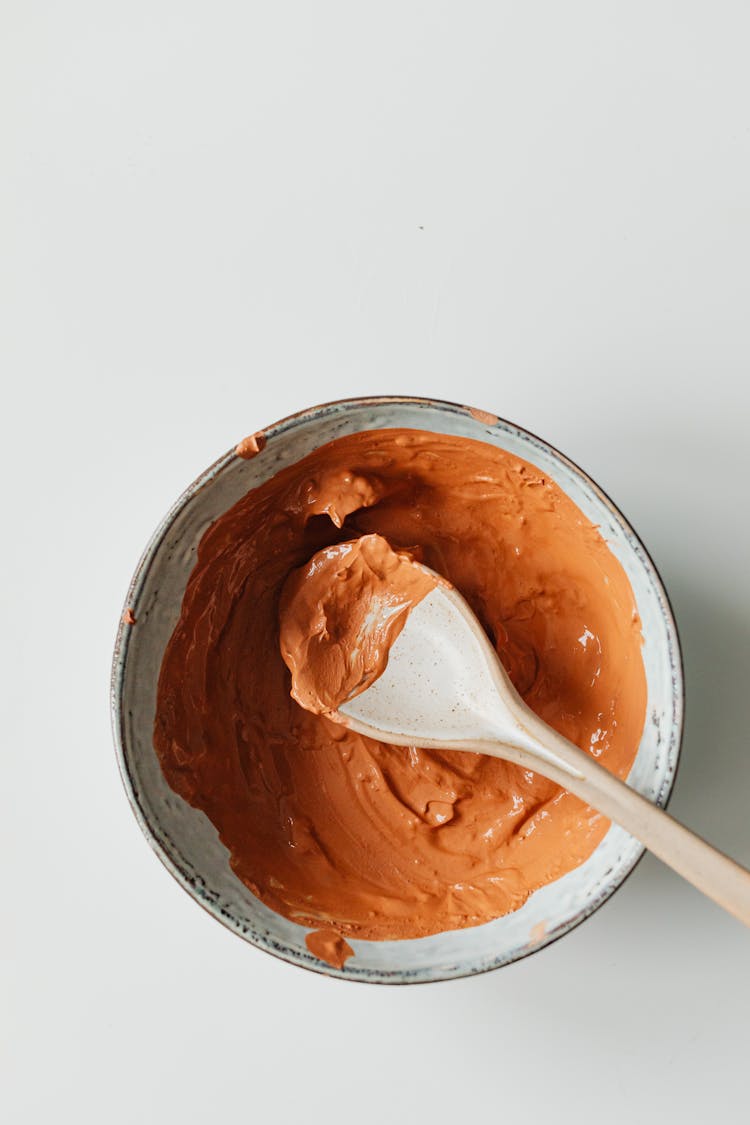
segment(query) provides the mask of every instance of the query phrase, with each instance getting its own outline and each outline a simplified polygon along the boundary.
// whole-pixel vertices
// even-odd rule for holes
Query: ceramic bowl
[[[157,679],[164,648],[176,622],[199,540],[209,525],[250,489],[328,441],[353,432],[386,427],[407,427],[468,437],[491,443],[531,462],[555,481],[602,532],[630,579],[642,622],[648,693],[647,721],[628,784],[662,807],[670,794],[679,755],[683,716],[683,680],[678,635],[663,584],[641,541],[611,501],[583,471],[545,442],[507,421],[453,403],[381,396],[338,402],[306,410],[265,429],[267,445],[258,457],[245,461],[231,451],[207,470],[182,495],[156,531],[135,572],[126,601],[138,624],[120,624],[114,656],[111,694],[114,736],[123,781],[137,820],[159,858],[188,893],[212,915],[250,943],[289,962],[336,977],[364,982],[406,984],[467,976],[503,966],[542,948],[586,919],[618,888],[642,855],[643,847],[618,826],[612,826],[592,856],[581,866],[534,893],[520,910],[484,925],[413,940],[381,942],[351,941],[356,955],[339,970],[325,965],[308,953],[304,938],[308,930],[265,907],[231,872],[227,851],[204,813],[192,808],[165,783],[152,743]]]

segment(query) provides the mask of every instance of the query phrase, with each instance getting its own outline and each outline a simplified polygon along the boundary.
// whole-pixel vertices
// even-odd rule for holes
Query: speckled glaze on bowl
[[[674,619],[660,577],[639,538],[610,500],[584,472],[542,440],[508,422],[457,404],[413,398],[377,397],[341,401],[305,410],[265,429],[267,443],[261,454],[248,462],[230,451],[188,487],[160,525],[138,564],[126,601],[137,624],[120,623],[114,654],[111,699],[114,737],[122,778],[136,818],[159,858],[188,893],[218,920],[256,946],[294,964],[346,980],[398,984],[421,983],[472,975],[502,966],[543,948],[587,918],[618,888],[642,855],[643,847],[618,826],[613,826],[586,863],[533,894],[520,910],[481,926],[412,940],[383,942],[351,941],[356,955],[339,970],[321,963],[308,952],[304,939],[309,930],[280,916],[261,903],[231,872],[227,851],[204,813],[192,808],[166,785],[152,743],[157,679],[165,645],[175,625],[199,540],[209,525],[251,488],[333,438],[366,429],[408,427],[484,440],[534,463],[560,486],[600,530],[629,575],[642,621],[648,692],[647,721],[628,782],[641,793],[664,807],[671,791],[680,750],[684,694],[680,647]]]

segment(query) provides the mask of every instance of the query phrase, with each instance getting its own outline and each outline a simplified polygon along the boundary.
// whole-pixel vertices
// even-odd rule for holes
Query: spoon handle
[[[664,862],[704,894],[746,925],[750,927],[750,872],[698,836],[612,774],[587,754],[543,725],[544,742],[575,774],[545,761],[528,751],[515,751],[513,760],[554,780],[625,829]],[[504,746],[500,756],[509,757]]]

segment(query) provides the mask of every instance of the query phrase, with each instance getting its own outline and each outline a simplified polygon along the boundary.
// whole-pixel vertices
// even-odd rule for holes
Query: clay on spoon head
[[[394,551],[380,535],[370,535],[322,550],[286,581],[280,605],[280,642],[282,655],[292,674],[292,695],[304,708],[339,721],[367,736],[396,745],[480,752],[507,759],[547,776],[623,826],[662,859],[720,905],[750,926],[750,873],[664,813],[543,722],[519,697],[475,615],[457,590],[405,552]]]
[[[280,606],[280,643],[282,655],[292,675],[292,696],[309,711],[334,717],[341,704],[365,691],[378,680],[386,667],[390,651],[411,612],[441,581],[438,576],[415,563],[407,553],[394,551],[383,537],[375,534],[327,547],[315,554],[306,565],[290,575],[283,589]]]

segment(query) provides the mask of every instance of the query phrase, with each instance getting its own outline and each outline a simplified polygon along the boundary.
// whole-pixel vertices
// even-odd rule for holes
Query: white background
[[[0,8],[0,262],[3,493],[2,674],[0,1112],[9,1125],[24,1123],[449,1121],[688,1122],[746,1116],[750,944],[747,932],[650,858],[595,918],[537,957],[480,978],[407,989],[347,985],[289,967],[244,944],[203,913],[162,869],[138,831],[117,776],[108,722],[108,666],[121,602],[142,546],[173,499],[208,463],[246,434],[308,404],[359,393],[411,393],[455,399],[493,411],[536,431],[581,463],[609,491],[645,539],[672,595],[684,643],[689,698],[687,736],[672,811],[740,859],[750,863],[748,420],[750,360],[750,17],[746,3],[283,2],[4,2]]]

